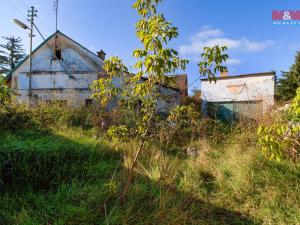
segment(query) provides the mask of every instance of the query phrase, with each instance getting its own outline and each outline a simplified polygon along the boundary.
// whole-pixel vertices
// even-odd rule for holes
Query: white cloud
[[[238,65],[242,63],[242,61],[238,59],[233,59],[229,58],[226,62],[227,65]]]
[[[201,28],[200,32],[192,36],[189,44],[180,46],[179,51],[182,55],[187,56],[196,54],[200,55],[204,47],[211,47],[217,45],[223,46],[227,46],[228,49],[243,52],[259,52],[264,50],[273,45],[274,45],[274,42],[270,40],[258,41],[251,40],[245,37],[242,37],[237,39],[233,39],[227,38],[225,34],[222,30],[218,29],[214,29],[208,26],[206,26]]]
[[[218,37],[222,35],[223,35],[223,31],[222,31],[219,29],[210,29],[210,27],[203,27],[200,32],[193,36],[191,39],[196,41],[200,39],[212,38],[213,37]]]
[[[242,43],[241,42],[240,40],[234,40],[226,38],[221,38],[223,37],[219,38],[218,38],[207,40],[204,43],[203,41],[203,46],[212,47],[216,45],[223,46],[227,46],[228,49],[235,49],[240,47]]]
[[[260,42],[254,41],[252,41],[246,38],[243,38],[241,39],[242,43],[241,47],[244,47],[244,51],[251,52],[259,52],[264,50],[274,45],[274,41],[270,40],[265,40]]]

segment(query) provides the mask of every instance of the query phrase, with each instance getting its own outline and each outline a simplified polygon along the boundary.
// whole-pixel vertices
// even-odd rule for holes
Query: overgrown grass
[[[1,148],[0,157],[0,181],[1,193],[0,216],[0,224],[94,224],[99,223],[100,219],[103,215],[100,213],[104,203],[112,196],[113,192],[110,182],[112,174],[119,169],[120,154],[111,149],[107,144],[102,141],[92,137],[91,133],[86,132],[76,129],[53,132],[40,132],[29,130],[22,130],[14,133],[8,132],[1,134],[0,143]]]
[[[255,124],[248,126],[241,124],[230,126],[211,121],[207,121],[200,125],[200,137],[194,136],[191,142],[180,145],[171,144],[165,145],[156,139],[147,144],[136,168],[134,180],[124,204],[120,204],[119,197],[127,175],[127,169],[131,163],[136,143],[119,143],[118,148],[103,134],[90,128],[90,118],[82,111],[67,115],[62,111],[57,112],[53,109],[44,114],[26,109],[25,114],[21,113],[9,122],[14,124],[13,129],[3,126],[0,136],[0,224],[133,224],[300,224],[300,168],[287,160],[280,163],[271,162],[262,157],[256,145]],[[186,146],[194,146],[201,152],[198,156],[189,158],[184,153]],[[8,118],[3,114],[2,124]]]
[[[172,203],[171,209],[177,212],[182,212],[182,205],[176,201],[178,197],[181,201],[185,201],[179,197],[183,195],[185,199],[193,198],[199,201],[205,201],[204,205],[208,204],[210,209],[205,212],[202,211],[204,206],[198,203],[184,211],[187,224],[256,224],[300,224],[300,169],[289,162],[285,162],[281,164],[270,162],[265,160],[254,147],[246,147],[234,144],[224,149],[210,149],[207,144],[199,143],[202,153],[195,159],[180,159],[159,154],[149,155],[145,157],[143,164],[139,169],[140,174],[153,180],[161,181],[169,187],[167,192],[174,189],[182,194],[172,196],[172,198],[164,198],[165,204]],[[210,208],[219,209],[230,210],[221,215],[213,213]],[[232,212],[237,213],[232,216]],[[196,208],[197,212],[192,211]],[[169,195],[165,193],[162,195]]]

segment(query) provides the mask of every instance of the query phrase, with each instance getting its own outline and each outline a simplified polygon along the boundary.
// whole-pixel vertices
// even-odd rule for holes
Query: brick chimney
[[[176,87],[180,90],[180,94],[181,98],[188,96],[187,78],[187,75],[185,74],[181,74],[183,75],[178,75],[174,76],[176,77],[175,81],[176,79]]]
[[[223,70],[225,71],[221,72],[220,77],[228,77],[228,71],[227,70]]]
[[[98,57],[102,60],[104,61],[105,59],[106,53],[102,50],[101,50],[97,52]]]

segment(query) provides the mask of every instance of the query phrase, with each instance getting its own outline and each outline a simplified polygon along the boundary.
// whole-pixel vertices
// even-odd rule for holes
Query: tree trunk
[[[132,164],[129,171],[129,174],[126,181],[123,191],[121,195],[121,200],[124,204],[125,200],[125,198],[132,181],[134,169],[137,163],[138,158],[144,146],[151,124],[151,122],[155,114],[156,105],[158,101],[158,99],[156,99],[154,106],[152,109],[151,113],[146,129],[144,133],[141,137],[141,140],[138,148],[136,153]]]

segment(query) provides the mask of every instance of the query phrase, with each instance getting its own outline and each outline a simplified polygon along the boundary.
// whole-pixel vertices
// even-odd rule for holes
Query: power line
[[[6,0],[7,3],[13,8],[25,19],[27,19],[27,15],[23,12],[17,7],[13,4],[12,3],[10,0]]]
[[[34,22],[33,24],[34,26],[44,41],[46,41],[46,40],[38,28]]]
[[[42,25],[46,25],[45,26],[48,31],[50,31],[52,30],[51,26],[47,23],[45,21],[42,17],[38,16],[36,16],[40,19],[38,20],[44,24]],[[26,9],[29,8],[31,7],[23,0],[19,0]]]
[[[19,0],[25,7],[26,8],[30,8],[28,4],[26,4],[24,0]]]
[[[187,88],[191,87],[195,82],[201,79],[201,77],[196,78],[191,84],[189,84]]]
[[[46,29],[52,33],[53,31],[53,27],[48,23],[40,16],[38,16],[40,22],[44,25]]]
[[[42,34],[38,28],[35,24],[33,24],[36,29],[38,32],[40,36],[41,36],[49,50],[52,51],[53,51],[52,48]],[[72,67],[68,67],[71,68],[71,71],[59,60],[60,65],[64,68],[65,71],[64,72],[70,77],[73,71],[74,73],[75,71]],[[85,55],[87,55],[84,52],[82,53]]]
[[[10,0],[6,0],[9,5],[20,13],[24,19],[28,20],[27,17],[29,15],[27,15],[23,12],[17,7],[13,4],[12,3]],[[34,26],[37,30],[39,34],[42,38],[45,42],[46,40],[39,29],[38,28],[36,24],[36,22],[33,23]],[[48,24],[40,17],[35,14],[34,16],[36,16],[41,19],[39,20],[41,21],[49,28]],[[28,6],[24,0],[18,0],[26,7]],[[58,0],[54,0],[55,2],[56,12],[58,8]],[[48,48],[52,51],[52,49],[46,41],[46,43]],[[83,51],[82,53],[87,56],[87,54]]]
[[[21,10],[14,4],[9,0],[6,0],[7,3],[21,15],[24,20],[27,20],[27,15],[24,13],[25,9],[24,11]],[[50,32],[52,29],[39,15],[38,17],[40,20],[46,27]],[[26,9],[31,7],[27,6],[29,5],[25,3],[24,0],[19,0]]]
[[[28,10],[28,13],[32,13],[30,15],[27,15],[23,12],[11,2],[9,1],[11,0],[6,0],[8,4],[22,15],[22,17],[30,22],[32,26],[31,27],[31,33],[34,26],[39,34],[42,38],[46,44],[50,51],[52,51],[52,48],[51,48],[39,29],[35,23],[34,24],[33,18],[37,16],[37,12],[32,5],[31,10]],[[71,70],[70,72],[62,62],[60,62],[61,66],[65,69],[66,74],[74,72],[75,70],[71,67],[70,66]],[[56,0],[56,32],[57,30],[57,14],[58,4],[58,0]],[[28,5],[22,0],[19,1],[27,8]],[[87,55],[83,50],[82,52],[83,54],[87,56]],[[30,56],[30,68],[32,62]],[[48,26],[43,20],[40,20],[45,23],[44,24]],[[31,35],[31,39],[33,37],[32,33]],[[27,16],[30,18],[28,19],[27,20]],[[42,19],[40,16],[39,18]],[[30,88],[31,90],[31,87]]]
[[[38,16],[40,22],[42,22],[46,29],[51,32],[53,28],[51,28],[51,26],[47,23],[45,21],[42,17]]]

